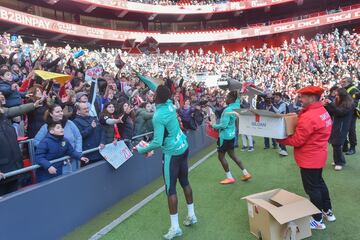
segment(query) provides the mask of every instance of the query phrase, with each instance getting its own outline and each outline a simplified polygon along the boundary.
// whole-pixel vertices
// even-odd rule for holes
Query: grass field
[[[224,173],[215,155],[204,162],[190,173],[190,180],[194,194],[195,210],[199,221],[197,225],[190,228],[182,227],[184,235],[177,239],[212,240],[239,240],[256,239],[249,232],[247,208],[245,202],[242,197],[250,194],[276,188],[282,188],[306,197],[302,187],[298,166],[294,164],[292,148],[289,148],[289,157],[280,157],[275,150],[263,150],[263,139],[256,138],[255,151],[251,153],[238,150],[238,154],[244,162],[246,167],[253,174],[253,179],[248,182],[241,182],[238,177],[236,184],[223,186],[217,183],[224,177]],[[324,178],[329,188],[335,214],[337,218],[336,223],[327,223],[327,229],[323,231],[313,231],[312,239],[331,240],[345,240],[360,239],[358,227],[360,223],[360,154],[346,158],[348,164],[342,172],[335,172],[330,164],[332,158],[330,150],[328,164],[324,171]],[[170,222],[167,207],[166,197],[164,192],[149,203],[102,238],[106,240],[124,239],[128,240],[155,239],[161,239],[163,233],[167,232]],[[136,203],[153,191],[161,184],[161,179],[136,194],[121,202],[98,217],[69,235],[65,239],[85,239],[113,220],[132,205]],[[179,216],[181,223],[187,213],[186,204],[181,189],[178,187],[179,205]],[[239,177],[241,171],[228,159],[233,175]],[[213,147],[204,150],[203,154],[214,148]],[[360,152],[359,147],[356,152]]]

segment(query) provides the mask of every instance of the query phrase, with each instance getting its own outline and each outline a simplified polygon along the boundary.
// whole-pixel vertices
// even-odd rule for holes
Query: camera
[[[257,96],[260,98],[260,102],[261,100],[265,102],[266,105],[271,105],[273,103],[274,99],[274,97],[269,97],[269,96],[265,94],[261,94]]]

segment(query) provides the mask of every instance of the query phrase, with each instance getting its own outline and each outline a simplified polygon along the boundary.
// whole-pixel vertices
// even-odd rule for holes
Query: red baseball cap
[[[305,87],[297,91],[297,93],[311,95],[322,95],[324,91],[325,90],[321,88],[316,86],[309,86]]]

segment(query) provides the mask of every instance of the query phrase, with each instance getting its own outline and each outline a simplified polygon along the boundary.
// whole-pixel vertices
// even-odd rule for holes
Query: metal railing
[[[31,171],[35,170],[41,167],[41,166],[37,164],[36,164],[31,165],[31,166],[12,171],[10,172],[4,173],[5,177],[6,178],[14,176],[25,173]],[[146,133],[134,136],[132,139],[124,139],[121,141],[130,142],[134,140],[148,135],[153,134],[153,132],[150,132]],[[60,158],[52,160],[49,162],[52,164],[70,159],[70,157],[69,156],[65,156]],[[82,152],[82,155],[94,152],[100,149],[97,147],[95,148],[89,149]],[[33,144],[33,139],[26,139],[28,140],[20,141],[19,144],[30,143],[28,144]],[[32,151],[34,151],[34,149],[32,146]],[[33,160],[32,163],[34,163]]]

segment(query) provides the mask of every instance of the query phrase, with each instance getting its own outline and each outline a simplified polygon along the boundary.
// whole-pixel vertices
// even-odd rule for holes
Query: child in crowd
[[[62,175],[62,171],[63,161],[51,164],[50,161],[59,158],[66,156],[69,156],[74,159],[79,159],[86,163],[90,160],[85,157],[81,157],[81,152],[76,152],[69,142],[64,136],[64,129],[61,122],[52,122],[48,124],[48,132],[45,138],[41,141],[37,147],[35,156],[37,165],[38,164],[43,168],[37,169],[37,178],[38,182],[41,182],[47,180],[56,176]]]

